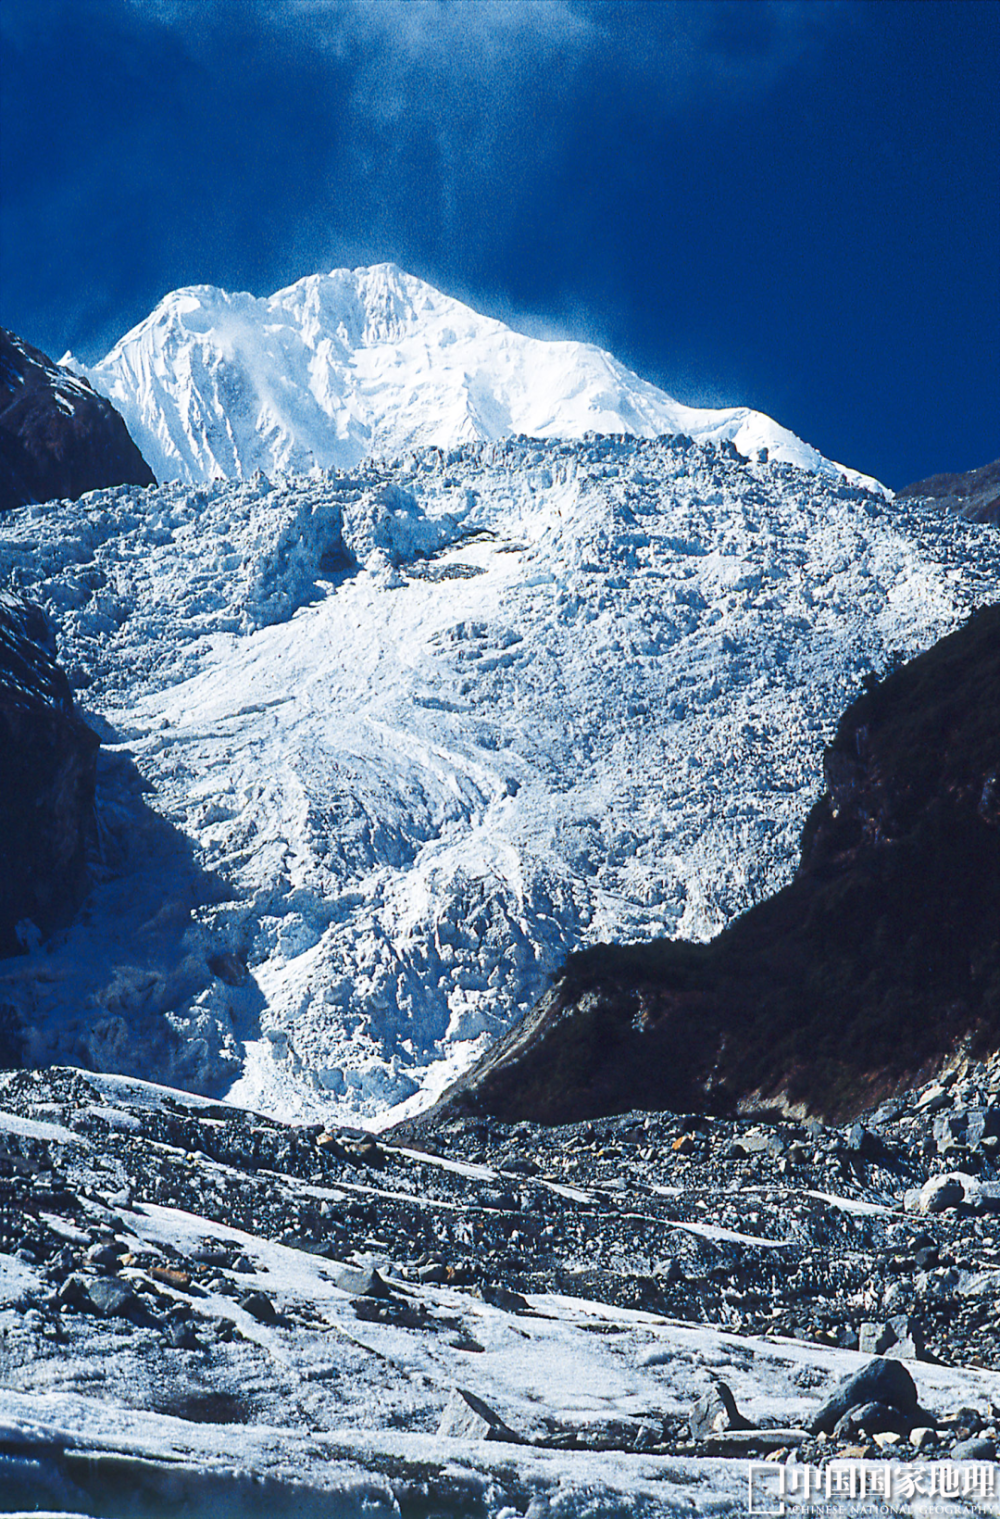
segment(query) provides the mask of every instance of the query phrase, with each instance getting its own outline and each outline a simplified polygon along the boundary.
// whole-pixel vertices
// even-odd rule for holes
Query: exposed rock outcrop
[[[87,842],[93,819],[97,738],[76,713],[67,680],[56,661],[51,631],[40,609],[9,592],[0,592],[0,956],[31,948],[77,906],[85,886]]]
[[[1000,606],[994,606],[882,681],[869,677],[865,694],[847,710],[824,760],[828,790],[806,821],[799,874],[785,890],[754,907],[708,945],[666,941],[626,946],[600,945],[570,957],[552,991],[443,1098],[443,1112],[482,1112],[505,1118],[563,1122],[639,1108],[723,1111],[747,1104],[802,1109],[842,1120],[940,1067],[961,1042],[979,1056],[1000,1048]]]
[[[25,504],[59,498],[76,499],[91,490],[123,484],[155,485],[155,479],[115,408],[84,379],[63,368],[11,332],[0,328],[0,512]]]
[[[1000,523],[1000,459],[987,465],[964,473],[943,473],[912,484],[897,493],[900,498],[932,498],[939,504],[972,520]]]

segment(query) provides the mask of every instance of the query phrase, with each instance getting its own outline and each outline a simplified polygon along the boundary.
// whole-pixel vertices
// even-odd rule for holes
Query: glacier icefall
[[[419,1106],[535,998],[568,950],[602,938],[707,937],[792,874],[802,819],[821,786],[821,748],[865,673],[923,649],[998,591],[1000,544],[996,531],[780,463],[743,461],[733,448],[675,438],[592,437],[575,442],[520,439],[414,451],[393,462],[368,460],[350,471],[95,493],[81,500],[25,508],[4,518],[0,566],[53,616],[63,663],[105,745],[101,771],[102,861],[82,920],[29,958],[4,964],[0,996],[20,1010],[35,1061],[61,1058],[202,1088],[286,1116],[333,1116],[376,1123]],[[248,967],[246,976],[212,974],[211,962]]]

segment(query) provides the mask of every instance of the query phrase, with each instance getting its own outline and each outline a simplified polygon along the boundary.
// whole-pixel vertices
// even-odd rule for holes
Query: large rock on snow
[[[109,401],[96,393],[88,381],[63,368],[11,332],[0,328],[0,512],[25,504],[60,498],[76,499],[88,491],[122,484],[151,485],[157,482],[129,434],[124,421]]]
[[[908,1428],[915,1423],[918,1412],[918,1398],[916,1386],[908,1370],[897,1360],[875,1358],[843,1381],[828,1401],[817,1410],[809,1424],[810,1432],[831,1432],[849,1410],[872,1404],[879,1404],[895,1410],[909,1421]]]
[[[507,1443],[521,1443],[518,1436],[508,1427],[496,1412],[477,1396],[466,1389],[455,1387],[452,1391],[441,1417],[437,1434],[453,1438],[500,1441]]]
[[[444,1096],[443,1111],[484,1111],[499,1117],[561,1123],[635,1108],[726,1109],[738,1103],[793,1104],[841,1120],[944,1063],[959,1041],[969,1039],[973,1057],[1000,1048],[1000,606],[995,605],[881,682],[870,676],[865,694],[848,709],[824,758],[828,792],[813,809],[803,830],[800,873],[787,888],[752,909],[708,945],[665,940],[630,946],[600,945],[569,957],[560,980],[526,1017]]]
[[[733,1431],[744,1431],[751,1427],[750,1422],[740,1413],[731,1390],[725,1382],[717,1381],[711,1390],[696,1403],[689,1417],[689,1431],[692,1439],[699,1440]]]
[[[51,632],[42,611],[10,592],[0,592],[0,956],[28,949],[75,908],[84,890],[87,840],[93,821],[96,752],[99,740],[76,713],[65,676],[56,662]]]

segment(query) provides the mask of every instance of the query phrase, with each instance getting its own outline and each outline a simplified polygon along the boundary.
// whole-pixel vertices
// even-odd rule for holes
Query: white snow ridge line
[[[892,495],[876,482],[828,459],[772,419],[745,407],[717,410],[684,406],[590,344],[529,339],[459,303],[390,264],[308,277],[264,300],[200,285],[172,292],[97,365],[87,370],[68,354],[63,359],[116,404],[157,479],[207,483],[215,479],[249,477],[255,470],[305,473],[320,468],[354,469],[366,456],[394,457],[412,448],[455,447],[516,436],[575,439],[598,433],[648,437],[683,433],[698,441],[733,445],[745,458],[763,456]]]

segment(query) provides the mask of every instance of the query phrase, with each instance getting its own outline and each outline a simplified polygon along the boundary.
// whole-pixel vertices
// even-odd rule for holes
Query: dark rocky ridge
[[[76,499],[89,491],[121,484],[156,485],[155,478],[129,434],[124,421],[109,401],[94,391],[89,382],[64,369],[11,332],[0,328],[0,512],[28,503],[59,499]]]
[[[1000,459],[980,468],[959,474],[947,473],[936,475],[910,485],[896,493],[899,498],[930,498],[940,505],[957,512],[971,520],[1000,523]]]
[[[665,941],[627,946],[599,945],[569,958],[552,991],[451,1090],[424,1123],[464,1113],[560,1124],[640,1108],[722,1112],[768,1106],[844,1120],[939,1068],[962,1042],[977,1056],[1000,1048],[1000,606],[994,606],[881,682],[870,676],[867,691],[845,713],[824,762],[828,790],[806,821],[799,873],[789,887],[753,908],[707,945]]]
[[[72,912],[86,887],[87,842],[93,823],[97,738],[76,713],[65,675],[56,662],[52,633],[40,609],[12,593],[0,591],[0,955],[17,954]],[[0,1017],[0,1063],[16,1063],[7,1035]]]

